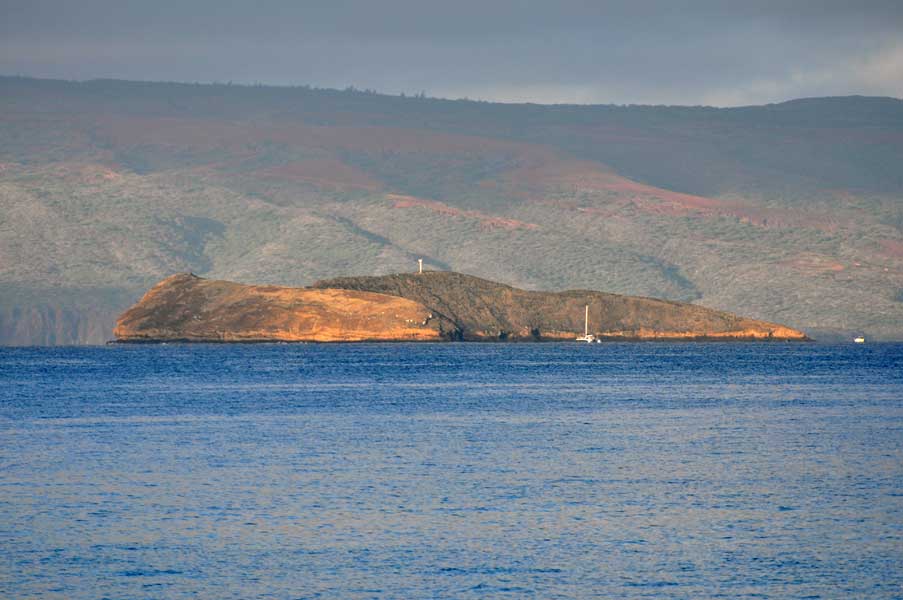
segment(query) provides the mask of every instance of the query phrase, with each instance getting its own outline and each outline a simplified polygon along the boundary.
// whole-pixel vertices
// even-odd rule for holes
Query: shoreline
[[[534,344],[595,345],[584,342],[558,339],[494,339],[490,338],[474,340],[406,340],[402,339],[390,340],[382,339],[360,340],[292,340],[265,339],[229,340],[179,338],[181,339],[115,339],[107,341],[104,345],[122,345],[203,344],[223,345],[288,344],[326,344],[330,345],[387,344],[487,344],[495,345],[504,344]],[[597,336],[600,341],[598,345],[622,343],[721,343],[819,343],[814,338],[787,338],[706,336],[684,337],[635,337],[613,336],[609,337]]]

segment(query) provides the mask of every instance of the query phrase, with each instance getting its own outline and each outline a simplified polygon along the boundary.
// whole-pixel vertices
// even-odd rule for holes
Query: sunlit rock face
[[[367,292],[243,285],[224,281],[209,280],[188,274],[178,274],[164,280],[155,286],[135,305],[121,315],[114,330],[117,340],[131,342],[156,341],[241,342],[270,341],[302,342],[371,341],[427,341],[440,339],[439,325],[425,307],[408,299]]]
[[[309,288],[244,285],[225,281],[207,280],[191,274],[178,274],[159,282],[135,305],[121,315],[113,332],[119,342],[161,341],[238,342],[271,341],[311,342],[366,341],[540,341],[573,340],[587,330],[600,339],[625,340],[677,340],[742,339],[807,340],[804,333],[781,325],[748,319],[690,304],[582,290],[558,292],[527,291],[455,272],[427,272],[423,273],[334,279],[318,282]]]

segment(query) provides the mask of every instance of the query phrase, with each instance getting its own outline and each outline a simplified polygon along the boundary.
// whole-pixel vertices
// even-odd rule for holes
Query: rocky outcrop
[[[452,327],[445,334],[453,339],[526,341],[533,340],[571,340],[584,332],[584,306],[589,306],[590,332],[603,339],[624,340],[703,340],[711,339],[774,340],[807,340],[806,334],[785,326],[751,319],[686,303],[581,290],[554,292],[529,291],[459,273],[428,271],[420,274],[405,274],[371,277],[348,277],[316,282],[313,288],[367,291],[402,297],[421,303],[437,315],[445,328]]]
[[[128,342],[188,341],[195,342],[247,342],[270,341],[300,342],[403,341],[432,341],[441,339],[438,323],[423,305],[407,299],[364,291],[295,288],[244,285],[225,281],[207,280],[191,274],[178,274],[165,279],[149,290],[141,300],[119,317],[114,332],[117,341]]]
[[[158,283],[136,304],[120,316],[113,334],[119,342],[195,341],[200,342],[308,341],[315,342],[352,341],[537,341],[572,340],[583,333],[584,306],[590,306],[590,332],[602,339],[619,340],[807,340],[804,333],[781,325],[754,320],[689,304],[582,290],[558,292],[527,291],[455,272],[428,272],[416,274],[342,278],[318,282],[311,289],[245,285],[224,281],[207,280],[191,274],[177,274]]]

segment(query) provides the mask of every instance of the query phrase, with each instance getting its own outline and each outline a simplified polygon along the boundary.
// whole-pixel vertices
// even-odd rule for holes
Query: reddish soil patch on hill
[[[96,127],[99,135],[115,147],[127,147],[145,145],[177,148],[227,150],[238,155],[247,155],[250,145],[265,142],[313,148],[371,153],[393,152],[443,154],[487,154],[495,157],[536,154],[549,154],[548,150],[533,144],[492,139],[475,136],[414,129],[373,126],[324,126],[295,122],[286,123],[276,126],[265,123],[239,123],[215,119],[197,119],[134,117],[110,117],[97,119]]]
[[[882,240],[881,243],[884,255],[893,258],[903,258],[903,242],[895,240]]]
[[[382,183],[361,170],[335,159],[324,158],[301,161],[255,171],[255,177],[268,179],[273,178],[285,180],[306,182],[317,187],[362,189],[367,190],[378,190],[382,188]]]
[[[488,178],[478,184],[480,188],[490,189],[532,202],[547,202],[548,194],[562,191],[602,193],[606,206],[603,212],[630,204],[645,213],[667,216],[728,216],[756,226],[774,228],[810,227],[832,232],[837,230],[839,224],[828,215],[760,206],[742,200],[714,198],[662,189],[623,177],[605,165],[591,161],[571,159],[543,145],[418,129],[375,126],[323,126],[294,121],[277,126],[267,123],[239,123],[216,119],[144,118],[111,117],[98,120],[98,132],[115,147],[150,146],[179,150],[228,152],[229,158],[216,164],[216,168],[228,171],[234,161],[255,157],[257,144],[275,144],[312,149],[324,153],[324,158],[297,162],[255,171],[254,176],[301,182],[324,188],[378,190],[387,188],[378,178],[342,161],[337,157],[346,152],[369,155],[378,160],[394,161],[401,155],[430,155],[435,164],[449,167],[486,160],[517,165],[500,176]],[[531,224],[436,204],[431,199],[420,205],[441,213],[478,219],[485,226],[512,229],[537,227]],[[598,207],[583,206],[575,207],[592,214]],[[610,131],[605,135],[627,135],[627,132]]]
[[[394,194],[387,194],[386,198],[393,202],[393,208],[400,209],[417,207],[427,209],[439,214],[477,220],[481,227],[513,230],[518,229],[537,229],[538,225],[517,220],[490,215],[479,211],[458,209],[438,201],[423,199],[417,197]]]
[[[839,226],[835,219],[823,214],[759,206],[741,200],[714,198],[677,192],[641,183],[619,175],[604,165],[588,161],[551,158],[545,156],[529,164],[510,171],[498,182],[484,181],[480,186],[506,189],[510,193],[530,201],[549,202],[546,198],[549,194],[564,191],[575,196],[590,191],[604,195],[604,206],[582,206],[576,203],[554,202],[558,206],[571,208],[591,214],[610,215],[631,204],[643,213],[671,216],[697,215],[702,216],[728,216],[756,226],[775,228],[808,227],[834,232]]]
[[[644,184],[622,177],[604,165],[588,161],[560,159],[546,156],[543,160],[519,167],[505,174],[504,183],[523,190],[531,199],[538,200],[553,188],[564,189],[573,193],[586,192],[605,192],[619,196],[629,196],[634,203],[651,211],[681,213],[692,211],[713,212],[730,208],[725,202],[710,198],[671,191]]]
[[[845,266],[828,257],[816,254],[803,254],[790,259],[777,263],[783,266],[789,267],[808,275],[815,275],[832,272],[839,272],[845,270]]]
[[[214,119],[187,119],[171,117],[105,117],[98,119],[96,126],[97,135],[116,148],[126,148],[136,146],[156,146],[177,149],[210,149],[244,151],[250,139],[249,132],[252,128],[245,125]]]
[[[84,184],[94,184],[121,179],[122,175],[109,166],[100,164],[91,163],[69,162],[64,162],[60,163],[55,163],[41,170],[46,173],[55,177],[69,181]]]

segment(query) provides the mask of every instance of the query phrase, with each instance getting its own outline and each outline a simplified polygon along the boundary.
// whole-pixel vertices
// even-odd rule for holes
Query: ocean
[[[570,344],[157,345],[54,348],[0,348],[0,598],[244,598],[903,598],[903,344],[712,343]]]

